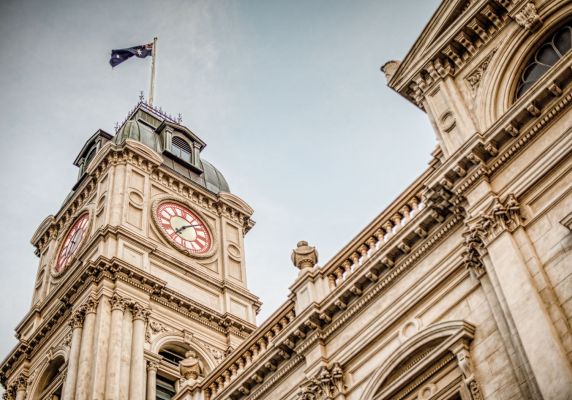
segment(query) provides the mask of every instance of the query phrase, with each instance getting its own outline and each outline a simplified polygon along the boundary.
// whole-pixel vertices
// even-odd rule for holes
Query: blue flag
[[[109,61],[110,65],[114,67],[133,56],[140,58],[144,58],[148,56],[152,55],[153,47],[153,43],[148,43],[150,44],[141,45],[123,49],[116,49],[111,51],[111,57]]]

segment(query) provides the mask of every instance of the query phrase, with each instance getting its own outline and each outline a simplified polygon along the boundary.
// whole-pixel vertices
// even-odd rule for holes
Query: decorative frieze
[[[332,399],[339,394],[343,394],[345,389],[344,384],[343,371],[339,363],[335,363],[330,367],[324,366],[320,368],[315,376],[307,380],[301,387],[301,389],[297,396],[297,400],[323,400]]]
[[[496,49],[489,53],[473,71],[465,78],[474,94],[478,88],[483,77],[485,72],[489,66],[490,62],[496,51]]]
[[[167,329],[164,325],[159,322],[154,320],[150,320],[147,326],[146,333],[145,337],[147,342],[151,344],[153,337],[159,334],[167,331]]]

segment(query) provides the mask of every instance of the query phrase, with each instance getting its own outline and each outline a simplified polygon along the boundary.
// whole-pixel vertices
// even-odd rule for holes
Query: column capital
[[[158,368],[160,363],[158,361],[154,360],[147,360],[146,362],[146,366],[148,371],[157,371]]]
[[[112,311],[117,310],[125,311],[125,310],[128,305],[128,301],[124,298],[120,296],[116,293],[114,293],[112,297],[109,300],[109,301],[111,305],[111,309]]]
[[[70,321],[69,319],[69,324],[72,329],[72,330],[78,328],[82,328],[85,316],[85,312],[81,306],[80,309],[76,310],[71,316]]]
[[[524,221],[524,217],[522,213],[520,204],[517,200],[515,194],[510,193],[502,201],[496,194],[487,208],[481,211],[479,215],[471,219],[468,223],[478,236],[485,246],[492,242],[502,233],[506,231],[512,232],[522,225]]]
[[[133,320],[140,320],[147,321],[149,314],[150,316],[150,312],[147,308],[140,304],[136,302],[134,302],[131,306],[133,316]]]
[[[89,297],[86,301],[81,307],[80,310],[85,314],[96,313],[96,311],[98,304],[98,300],[93,297]]]
[[[27,376],[20,374],[16,379],[14,383],[17,391],[25,391],[28,385],[27,378]]]

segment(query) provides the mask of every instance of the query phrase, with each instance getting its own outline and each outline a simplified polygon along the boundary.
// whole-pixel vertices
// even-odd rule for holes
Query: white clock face
[[[211,236],[204,222],[194,213],[185,206],[175,202],[169,201],[160,204],[157,208],[155,216],[160,227],[170,240],[176,245],[183,249],[195,254],[202,254],[211,249],[212,243]]]

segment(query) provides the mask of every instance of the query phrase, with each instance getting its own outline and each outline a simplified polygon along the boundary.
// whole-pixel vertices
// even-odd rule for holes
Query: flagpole
[[[154,36],[153,43],[152,52],[151,73],[150,86],[148,103],[151,107],[153,105],[155,86],[156,66],[157,44],[158,38]]]

